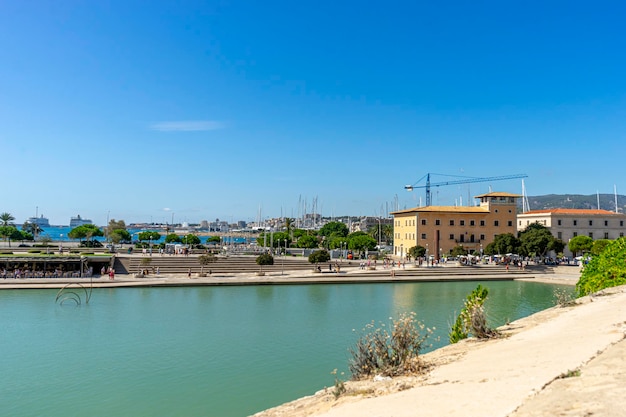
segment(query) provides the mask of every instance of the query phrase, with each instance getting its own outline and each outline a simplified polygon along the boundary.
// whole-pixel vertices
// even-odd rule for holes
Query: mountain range
[[[615,212],[615,194],[600,194],[588,195],[566,194],[550,194],[538,196],[527,196],[530,210],[537,210],[557,208],[584,209],[601,209]],[[622,213],[626,213],[626,196],[622,195],[617,195],[617,204],[618,212]],[[521,198],[519,202],[521,208]]]

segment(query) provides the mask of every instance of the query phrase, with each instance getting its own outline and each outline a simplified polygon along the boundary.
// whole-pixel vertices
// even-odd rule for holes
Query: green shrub
[[[584,267],[579,280],[576,285],[577,296],[581,297],[601,290],[607,288],[626,284],[626,238],[620,238],[609,243],[599,255],[593,257]]]
[[[385,376],[392,376],[415,373],[422,369],[422,365],[419,359],[419,355],[428,337],[433,332],[429,329],[425,329],[423,324],[417,322],[414,311],[400,316],[397,320],[392,321],[388,331],[384,323],[376,329],[373,322],[367,325],[363,334],[356,343],[356,346],[350,349],[351,359],[349,363],[349,368],[353,379],[357,380],[366,377],[377,374]]]
[[[488,338],[496,336],[498,334],[497,330],[489,328],[483,306],[489,292],[487,288],[478,285],[476,289],[471,292],[467,297],[463,308],[451,328],[449,336],[450,343],[456,343],[461,340],[467,338],[470,334],[478,338]]]
[[[41,253],[41,250],[38,250],[32,249],[27,251],[29,252],[28,253],[36,254]]]

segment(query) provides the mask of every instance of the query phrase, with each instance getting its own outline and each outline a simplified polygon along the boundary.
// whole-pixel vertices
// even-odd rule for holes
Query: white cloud
[[[196,121],[174,121],[158,122],[151,125],[150,128],[152,130],[168,132],[172,131],[184,132],[217,130],[225,127],[224,123],[218,121],[204,120],[200,120]]]
[[[166,207],[167,208],[163,208],[163,212],[164,211],[168,212],[171,211],[171,209]]]

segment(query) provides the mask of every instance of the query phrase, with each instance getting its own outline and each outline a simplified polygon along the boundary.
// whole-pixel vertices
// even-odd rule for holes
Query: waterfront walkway
[[[282,271],[277,269],[277,265],[263,275],[258,275],[258,265],[252,272],[250,269],[240,270],[236,267],[203,277],[194,271],[190,278],[187,273],[150,274],[139,278],[134,274],[116,274],[114,280],[109,280],[108,276],[96,276],[92,278],[50,278],[0,279],[0,289],[12,289],[61,288],[69,284],[79,284],[96,288],[121,287],[194,286],[261,285],[316,284],[339,283],[344,284],[357,283],[451,281],[507,280],[520,279],[571,285],[575,284],[580,274],[579,268],[573,266],[550,268],[537,266],[522,270],[514,270],[506,271],[503,266],[487,265],[467,267],[453,265],[415,268],[411,265],[400,268],[389,269],[385,269],[379,266],[375,269],[361,269],[358,263],[341,264],[340,273],[332,272],[326,268],[319,272],[315,272],[310,264],[303,268]],[[211,270],[210,266],[205,268],[205,272]],[[197,262],[190,257],[190,262]]]

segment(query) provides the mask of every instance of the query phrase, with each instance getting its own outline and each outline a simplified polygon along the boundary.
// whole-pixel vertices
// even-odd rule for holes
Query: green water
[[[333,385],[332,369],[338,368],[340,372],[347,370],[348,350],[365,324],[371,321],[385,321],[403,312],[414,311],[425,325],[437,328],[431,350],[447,343],[447,332],[466,295],[476,286],[476,282],[343,285],[147,288],[94,289],[90,303],[77,306],[70,302],[55,304],[56,290],[28,290],[0,291],[0,415],[15,416],[221,416],[245,416]],[[483,282],[491,291],[486,308],[493,327],[552,306],[555,286],[521,282]]]

